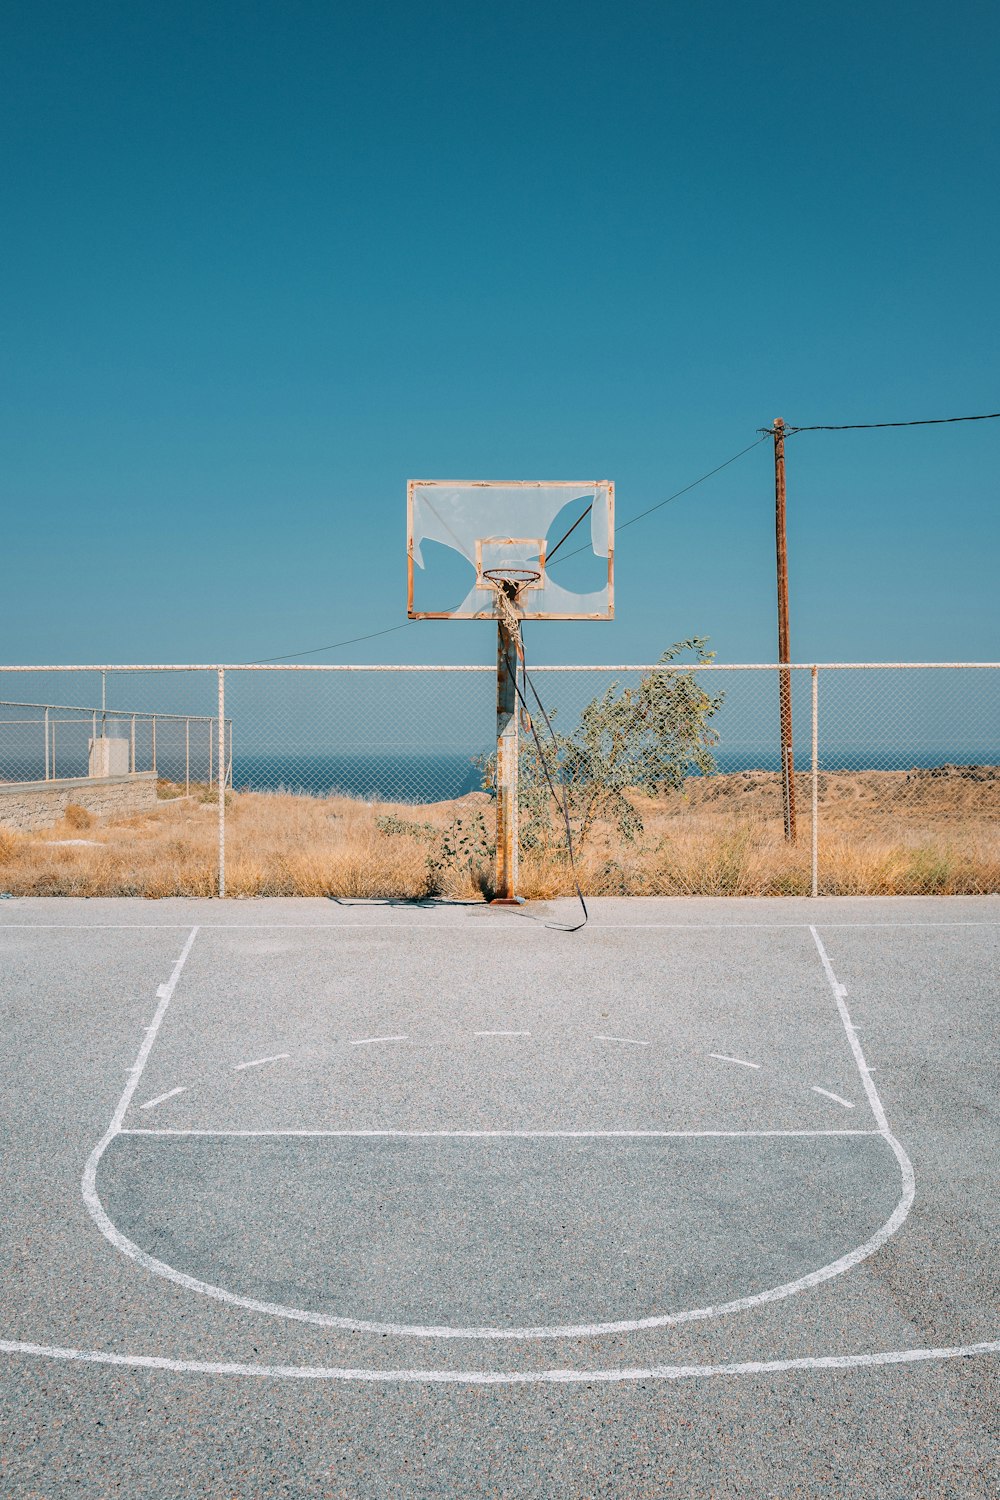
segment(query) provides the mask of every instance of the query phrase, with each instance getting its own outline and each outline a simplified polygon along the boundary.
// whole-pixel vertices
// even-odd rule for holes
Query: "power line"
[[[953,423],[989,420],[1000,418],[1000,412],[932,419],[920,419],[909,421],[826,425],[808,425],[804,426],[784,425],[784,433],[788,435],[804,432],[819,431],[869,430],[889,428],[900,428],[927,425],[940,425]],[[774,428],[757,429],[764,436],[773,436]]]
[[[760,438],[681,489],[616,527],[616,534],[689,492],[735,462],[756,447],[764,438]]]
[[[620,532],[689,492],[733,463],[764,441],[770,434],[766,432],[753,442],[714,468],[651,507],[617,526],[616,533]],[[407,628],[415,622],[408,620],[401,624],[365,635],[340,641],[325,646],[269,658],[256,659],[252,664],[267,664],[334,650],[383,636]],[[591,507],[587,508],[553,550],[553,554],[585,518]],[[591,550],[588,545],[562,555],[561,562],[569,557]]]
[[[654,505],[616,526],[615,530],[617,534],[689,492],[735,462],[763,442],[771,432],[763,432],[762,436],[714,468]],[[563,555],[561,562],[570,557],[592,549],[585,546]]]
[[[842,424],[784,425],[785,436],[804,432],[825,431],[872,430],[1000,419],[1000,412],[897,422]],[[722,463],[664,499],[617,526],[617,534],[686,494],[738,460],[774,433],[774,428],[760,428],[756,440]],[[360,643],[408,628],[414,621],[408,620],[403,623],[361,636],[343,640],[324,646],[267,658],[256,659],[247,665],[267,664],[335,650],[350,645]],[[550,562],[555,553],[590,512],[591,505],[579,518],[552,550],[546,561]],[[561,561],[591,549],[585,546],[563,555]]]
[[[300,657],[300,655],[318,655],[322,651],[336,651],[342,646],[356,646],[359,640],[375,640],[375,636],[391,636],[394,630],[404,630],[415,622],[410,619],[403,619],[402,625],[388,625],[387,630],[374,630],[367,636],[353,636],[348,640],[334,640],[333,645],[327,646],[310,646],[309,651],[287,651],[279,657],[257,657],[252,661],[247,661],[247,666],[267,666],[268,661],[291,661],[291,657]]]

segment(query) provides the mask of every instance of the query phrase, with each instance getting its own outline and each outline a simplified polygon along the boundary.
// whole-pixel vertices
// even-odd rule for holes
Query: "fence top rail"
[[[190,713],[192,714],[162,712],[158,710],[140,710],[136,709],[107,707],[103,709],[92,705],[70,705],[53,703],[33,702],[22,700],[0,700],[0,708],[17,707],[43,709],[84,714],[88,716],[97,715],[106,719],[134,717],[139,718],[174,719],[181,721],[207,721],[217,722],[217,714]],[[11,720],[12,723],[31,722],[27,720]],[[0,667],[0,672],[13,668]],[[30,670],[53,670],[33,668]]]
[[[477,672],[495,674],[496,666],[480,664],[300,664],[202,663],[198,664],[86,664],[0,665],[0,673],[78,673],[82,672],[133,673],[192,673],[299,672],[408,673]],[[604,663],[535,665],[531,672],[679,672],[798,671],[961,670],[1000,670],[1000,661],[932,662],[808,662],[786,663],[659,663],[618,664]],[[211,715],[161,714],[152,710],[106,709],[95,711],[112,716],[136,715],[181,718],[215,718]],[[24,704],[23,706],[70,708],[69,705]],[[78,711],[93,713],[93,706]]]

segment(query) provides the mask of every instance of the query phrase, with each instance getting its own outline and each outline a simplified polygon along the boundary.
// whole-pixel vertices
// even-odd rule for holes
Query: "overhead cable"
[[[616,526],[616,533],[641,520],[689,492],[735,462],[763,442],[769,433],[765,432],[755,441],[698,478],[654,505]],[[268,658],[257,659],[248,665],[261,665],[339,649],[343,647],[372,639],[407,628],[415,622],[408,620],[400,624],[359,637],[344,640],[325,646]],[[552,550],[548,560],[589,513],[590,506]],[[560,560],[591,550],[590,546],[585,546],[563,554]]]
[[[257,659],[245,665],[259,665],[288,660],[295,658],[337,649],[341,647],[373,639],[406,628],[415,622],[408,620],[401,624],[390,627],[365,635],[345,640],[325,646],[268,658]]]
[[[659,502],[616,526],[615,531],[616,535],[625,529],[681,497],[723,470],[761,444],[770,433],[765,431],[762,436],[714,468]],[[585,546],[564,554],[560,561],[565,561],[567,558],[592,549]]]
[[[783,424],[783,432],[788,435],[804,432],[819,431],[871,430],[875,429],[899,428],[929,425],[937,425],[998,419],[1000,412],[931,419],[921,419],[906,421],[846,424],[821,424],[800,426]],[[773,436],[775,428],[757,429],[763,436]]]

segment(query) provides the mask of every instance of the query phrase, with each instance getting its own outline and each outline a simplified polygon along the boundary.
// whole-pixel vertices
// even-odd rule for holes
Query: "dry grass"
[[[490,871],[482,850],[442,858],[443,846],[457,847],[456,818],[466,831],[479,815],[492,819],[490,798],[479,792],[453,802],[414,808],[280,794],[237,793],[227,797],[226,842],[227,892],[234,896],[291,895],[418,898],[437,895],[474,900],[488,890]],[[931,772],[830,773],[820,777],[820,889],[827,894],[955,894],[1000,891],[1000,768],[948,768]],[[576,860],[583,887],[591,895],[797,895],[810,891],[809,777],[798,777],[799,841],[793,846],[784,842],[778,778],[770,773],[753,772],[689,781],[685,794],[655,801],[636,795],[645,830],[634,843],[623,842],[613,827],[599,824]],[[0,889],[16,895],[138,896],[213,895],[217,888],[218,807],[204,794],[162,799],[149,814],[105,822],[69,808],[62,825],[30,836],[0,829]],[[572,892],[568,861],[554,833],[552,847],[522,852],[521,891],[528,897],[543,898]]]
[[[226,882],[229,896],[337,895],[347,897],[420,897],[438,893],[461,897],[480,894],[467,871],[434,878],[428,868],[428,839],[382,834],[375,818],[388,810],[341,798],[319,799],[288,794],[237,793],[226,796]],[[205,794],[161,800],[150,813],[87,824],[87,842],[79,843],[80,826],[72,816],[44,832],[20,834],[0,829],[0,890],[16,895],[131,896],[213,896],[218,888],[218,804]],[[443,804],[436,808],[395,809],[409,820],[417,817],[443,831],[462,804]]]

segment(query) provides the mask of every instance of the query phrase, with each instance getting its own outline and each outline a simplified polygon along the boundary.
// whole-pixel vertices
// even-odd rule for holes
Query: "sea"
[[[486,747],[478,757],[474,751],[428,754],[363,752],[315,754],[234,753],[232,784],[235,790],[280,791],[317,796],[341,795],[367,801],[417,804],[451,800],[483,788],[482,764],[489,753]],[[917,750],[887,746],[854,744],[821,747],[821,770],[896,770],[925,769],[948,764],[967,765],[1000,764],[1000,746],[971,748],[940,747]],[[713,759],[719,773],[780,769],[780,756],[776,747],[716,748]],[[0,782],[41,780],[45,772],[38,755],[0,755]],[[87,777],[86,745],[61,752],[55,772],[58,777]],[[183,783],[185,776],[184,757],[162,746],[156,765],[160,777]],[[810,767],[809,746],[799,746],[795,765],[801,773]],[[191,768],[193,780],[204,780],[207,768],[200,764]],[[139,770],[148,769],[148,754],[139,757]]]
[[[233,766],[233,789],[297,792],[319,796],[344,795],[372,802],[419,803],[450,800],[483,788],[483,773],[473,754],[403,755],[236,755]],[[1000,747],[987,755],[982,750],[958,752],[952,747],[922,750],[849,745],[823,748],[821,770],[895,770],[926,769],[948,764],[1000,764]],[[754,770],[779,771],[781,763],[778,749],[749,747],[714,751],[714,762],[720,774]],[[799,772],[810,769],[808,747],[803,747],[796,762]]]

